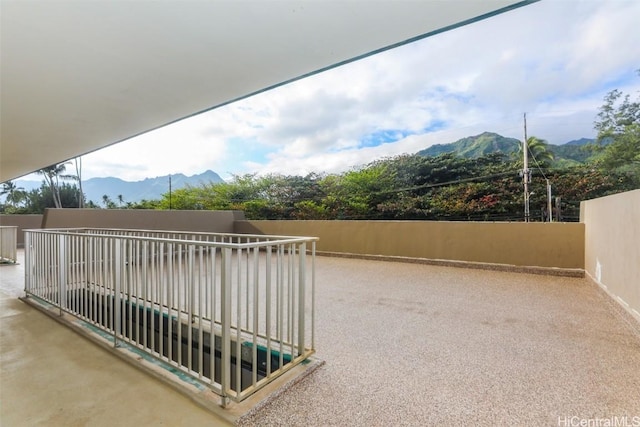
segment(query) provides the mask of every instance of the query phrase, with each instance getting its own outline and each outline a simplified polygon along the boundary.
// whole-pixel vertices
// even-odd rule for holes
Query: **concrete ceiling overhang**
[[[532,0],[324,1],[295,0],[273,1],[158,1],[2,0],[0,14],[0,183],[39,169],[107,146],[184,118],[286,83],[381,51],[537,1]]]

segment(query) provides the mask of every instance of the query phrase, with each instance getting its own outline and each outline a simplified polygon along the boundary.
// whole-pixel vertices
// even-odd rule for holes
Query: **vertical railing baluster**
[[[199,378],[202,379],[204,372],[204,359],[203,355],[204,351],[203,332],[203,325],[202,321],[204,316],[203,309],[203,284],[206,283],[206,276],[204,279],[202,274],[206,274],[203,269],[203,258],[204,254],[203,247],[200,243],[198,246],[198,273],[197,286],[198,292],[197,299],[198,321],[198,368]],[[215,353],[210,350],[211,355]]]
[[[58,276],[59,298],[59,313],[61,317],[64,311],[67,307],[66,289],[67,275],[67,265],[68,261],[66,248],[67,238],[66,234],[58,234]]]
[[[147,313],[148,289],[149,271],[152,261],[152,248],[153,242],[147,241],[144,249],[145,251],[145,263],[143,264],[141,290],[142,288],[142,306],[138,310],[142,312],[142,325],[143,323],[142,343],[144,347],[148,347],[148,328]]]
[[[242,248],[237,248],[236,251],[237,271],[236,290],[236,321],[235,328],[236,336],[235,349],[236,365],[235,376],[236,396],[240,394],[241,390],[241,371],[242,365],[241,361],[242,351],[241,347],[242,341],[241,337],[242,327],[242,287],[243,283],[242,276],[242,266],[244,257]]]
[[[252,385],[255,386],[257,382],[258,362],[257,353],[258,355],[258,345],[257,341],[259,330],[259,255],[259,247],[254,247],[253,250],[253,320],[252,355]],[[246,310],[250,310],[248,306]]]
[[[245,314],[245,323],[244,327],[249,330],[251,309],[249,311],[251,291],[250,290],[250,264],[249,259],[250,251],[248,247],[244,258],[245,266],[245,281],[244,279],[245,287],[245,308],[244,306]]]
[[[295,302],[295,289],[294,282],[296,277],[295,274],[295,268],[296,248],[294,244],[290,242],[289,247],[289,258],[288,291],[287,312],[288,316],[287,335],[287,341],[291,349],[291,354],[294,354],[294,345],[295,323],[294,325],[296,303]]]
[[[284,293],[284,261],[285,257],[284,250],[284,244],[280,244],[279,247],[278,268],[280,272],[278,283],[278,301],[277,305],[278,319],[278,330],[277,334],[279,345],[279,361],[278,370],[282,367],[283,363],[284,343],[284,300],[285,302]]]
[[[157,268],[160,261],[159,258],[158,242],[154,242],[152,246],[151,255],[152,259],[150,279],[148,284],[150,293],[149,300],[150,334],[150,344],[148,344],[152,354],[155,352],[155,319],[156,283],[158,276]]]
[[[306,243],[301,243],[298,250],[299,260],[298,292],[298,355],[303,354],[305,349],[305,292],[306,270]]]
[[[184,286],[183,273],[184,269],[182,265],[182,244],[179,243],[175,246],[177,247],[178,263],[178,277],[176,282],[178,290],[178,302],[176,305],[176,310],[177,314],[176,319],[176,326],[178,329],[178,366],[182,366],[182,313],[184,312],[184,308],[182,306],[182,302],[184,299],[182,296],[182,289]]]
[[[25,286],[24,290],[27,297],[31,294],[33,289],[34,277],[32,261],[33,248],[31,243],[32,241],[32,232],[28,231],[24,231],[25,263]]]
[[[311,288],[311,310],[310,314],[311,326],[311,349],[315,351],[315,306],[316,290],[315,286],[316,282],[316,267],[315,263],[316,251],[316,242],[312,240],[312,255],[311,259],[312,265]]]
[[[114,318],[113,326],[114,342],[114,347],[118,347],[118,338],[121,334],[122,306],[121,307],[122,300],[121,295],[123,266],[124,262],[123,255],[123,239],[117,238],[113,240],[114,246],[114,258],[115,262],[114,275],[115,273],[114,282],[114,294],[112,302],[114,308],[112,311]]]
[[[187,247],[188,264],[187,281],[188,307],[186,327],[188,327],[187,336],[187,345],[188,343],[187,352],[187,367],[190,372],[193,368],[192,363],[193,354],[193,329],[192,325],[194,313],[194,287],[195,283],[194,266],[194,245],[190,243]]]
[[[148,241],[142,241],[141,248],[141,254],[140,267],[138,270],[138,277],[139,281],[137,281],[135,289],[136,295],[135,302],[136,300],[136,310],[135,314],[136,322],[136,343],[139,347],[142,344],[140,338],[140,331],[141,327],[140,320],[140,314],[141,308],[140,301],[142,300],[144,306],[144,301],[141,297],[142,289],[146,279],[146,267],[149,261],[148,258]]]
[[[173,363],[173,319],[172,319],[174,295],[174,285],[175,281],[174,277],[173,244],[169,243],[167,246],[167,275],[169,280],[168,285],[168,300],[167,304],[168,308],[168,316],[167,333],[169,338],[167,356],[169,363]]]
[[[223,407],[227,405],[231,391],[231,384],[230,382],[231,374],[231,305],[232,301],[231,296],[231,285],[232,277],[231,270],[232,248],[221,248],[222,259],[221,272],[221,367],[221,404]]]
[[[91,285],[90,289],[91,291],[91,306],[92,304],[91,317],[92,323],[96,324],[98,317],[98,302],[97,283],[98,279],[97,274],[97,259],[98,255],[97,252],[98,239],[94,237],[91,238],[90,253],[91,267],[89,278]]]
[[[271,349],[272,345],[271,324],[271,313],[272,303],[271,299],[272,271],[272,246],[268,245],[266,248],[265,273],[265,281],[266,279],[265,288],[265,333],[267,341],[266,358],[266,373],[267,377],[271,375]]]
[[[166,300],[165,299],[167,275],[164,266],[164,242],[158,242],[158,271],[159,273],[156,279],[158,283],[158,352],[160,357],[164,357],[164,346],[166,345],[164,337],[164,308]],[[169,345],[171,345],[171,337],[169,337]]]

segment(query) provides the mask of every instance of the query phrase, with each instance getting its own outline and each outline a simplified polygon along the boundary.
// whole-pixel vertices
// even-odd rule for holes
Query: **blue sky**
[[[255,173],[305,174],[312,172],[328,173],[341,172],[382,157],[415,152],[437,143],[446,143],[485,131],[493,131],[509,137],[523,138],[523,112],[527,113],[529,133],[556,144],[583,137],[594,137],[593,121],[606,93],[615,87],[631,94],[640,90],[640,78],[635,71],[640,67],[640,0],[544,0],[538,3],[432,37],[331,70],[211,111],[85,156],[83,179],[100,176],[116,176],[126,180],[135,180],[175,173],[196,174],[211,168],[227,180],[234,174]]]

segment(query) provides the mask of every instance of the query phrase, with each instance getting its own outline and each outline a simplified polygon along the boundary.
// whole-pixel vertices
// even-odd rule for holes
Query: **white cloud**
[[[522,137],[522,112],[528,112],[530,133],[556,143],[594,135],[592,123],[605,93],[616,86],[630,93],[640,88],[640,80],[633,71],[640,67],[640,27],[636,22],[640,14],[640,2],[629,0],[603,2],[547,0],[340,67],[218,109],[87,156],[84,173],[91,176],[114,175],[131,179],[181,172],[189,174],[211,169],[227,177],[231,174],[276,172],[280,173],[337,172],[386,156],[415,152],[435,143],[444,143],[486,131],[494,131],[507,136]],[[372,147],[361,144],[365,138],[383,130],[397,130],[410,135],[395,142]]]

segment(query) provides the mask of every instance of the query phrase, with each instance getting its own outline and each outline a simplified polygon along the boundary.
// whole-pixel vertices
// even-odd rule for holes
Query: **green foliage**
[[[624,94],[618,90],[613,90],[606,95],[593,127],[597,130],[600,155],[595,162],[597,166],[610,171],[614,171],[619,174],[624,174],[638,186],[640,186],[640,91],[634,100],[629,94]],[[610,143],[604,145],[605,141]]]
[[[111,208],[124,207],[134,209],[226,210],[231,209],[243,210],[249,219],[290,219],[301,220],[322,219],[477,220],[521,220],[523,215],[522,181],[512,160],[499,152],[473,159],[468,159],[448,153],[438,156],[404,155],[382,159],[345,173],[328,175],[287,176],[274,174],[265,176],[249,175],[236,176],[228,182],[182,188],[163,195],[162,200],[144,200],[134,204],[119,199],[115,202],[105,195],[101,207]],[[638,183],[622,168],[610,171],[594,166],[582,165],[577,167],[547,170],[545,174],[551,180],[554,196],[562,197],[566,220],[577,220],[579,201],[638,188]],[[50,187],[43,183],[39,189],[29,192],[18,206],[4,205],[5,211],[17,213],[41,213],[45,207],[54,207]],[[534,219],[542,217],[536,214],[546,208],[546,183],[544,178],[534,167],[531,188],[531,212]],[[78,207],[78,187],[64,183],[60,187],[61,200],[64,207]]]
[[[527,142],[529,161],[529,169],[538,168],[546,169],[550,167],[555,157],[552,151],[550,150],[547,142],[535,136],[531,136],[527,138]],[[516,167],[520,169],[523,167],[524,158],[523,147],[522,143],[519,143],[518,151],[514,154]]]
[[[554,161],[552,165],[558,168],[577,166],[587,162],[593,157],[594,153],[589,147],[589,143],[594,140],[586,140],[585,144],[581,145],[566,144],[562,145],[548,145],[547,148],[554,156]]]
[[[505,137],[491,132],[485,132],[479,135],[464,138],[449,144],[437,144],[417,153],[423,156],[435,157],[447,153],[470,159],[476,159],[487,155],[500,153],[513,159],[522,169],[522,143],[518,139]],[[592,160],[597,154],[587,145],[594,141],[586,138],[561,145],[547,144],[544,140],[539,141],[545,144],[543,152],[549,152],[553,157],[543,154],[541,163],[547,168],[562,168],[575,166]],[[532,153],[538,158],[536,151]],[[532,157],[531,162],[535,164]]]
[[[71,162],[66,162],[64,163],[56,164],[43,168],[36,172],[44,177],[44,181],[49,188],[51,197],[53,201],[54,207],[59,208],[65,207],[62,201],[61,188],[60,180],[79,180],[76,175],[65,174],[66,170],[66,165]],[[77,194],[76,199],[77,200],[81,199]]]
[[[419,152],[417,154],[424,156],[436,156],[447,153],[455,153],[464,158],[475,158],[496,152],[500,152],[508,155],[517,151],[521,143],[517,139],[505,137],[491,132],[485,132],[479,135],[464,138],[449,144],[437,144]]]
[[[5,195],[5,203],[4,210],[10,212],[18,208],[22,202],[26,199],[27,194],[22,187],[18,187],[13,181],[6,181],[0,188],[0,196]]]
[[[289,176],[274,174],[265,176],[249,175],[236,176],[229,182],[188,187],[165,194],[160,201],[146,201],[128,206],[133,208],[170,209],[190,209],[243,210],[248,219],[322,220],[339,219],[522,220],[523,215],[522,181],[513,160],[498,152],[472,159],[463,158],[450,152],[439,156],[405,155],[381,159],[359,168],[340,174],[325,175]],[[608,173],[598,168],[582,165],[577,167],[547,170],[546,175],[553,184],[553,196],[561,196],[567,220],[577,220],[579,201],[634,188],[634,182],[624,173]],[[532,217],[542,219],[542,210],[546,208],[546,180],[532,164],[533,171],[531,205]],[[544,154],[545,145],[533,140],[532,149],[540,159],[549,159]]]
[[[43,182],[40,188],[29,191],[24,193],[24,197],[19,205],[9,206],[4,205],[4,212],[11,214],[42,214],[46,208],[53,208],[57,207],[52,194],[52,190],[48,185]],[[74,184],[62,183],[57,189],[60,205],[60,207],[67,208],[77,208],[79,204],[79,188]]]

